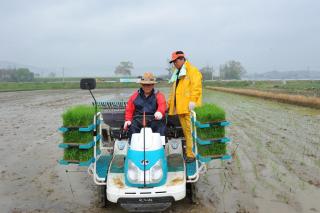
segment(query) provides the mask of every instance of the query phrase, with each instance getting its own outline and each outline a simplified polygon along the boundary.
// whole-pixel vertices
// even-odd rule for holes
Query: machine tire
[[[106,192],[106,185],[102,185],[98,186],[99,188],[99,203],[101,208],[106,208],[108,206],[108,202]]]
[[[191,204],[195,204],[197,203],[196,198],[196,190],[195,183],[187,183],[186,186],[186,195],[187,193],[186,197]]]

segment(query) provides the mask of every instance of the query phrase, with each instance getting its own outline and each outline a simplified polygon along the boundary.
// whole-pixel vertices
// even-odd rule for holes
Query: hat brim
[[[173,60],[169,61],[169,63],[173,63],[175,61],[179,58],[185,58],[185,56],[183,55],[175,55],[177,56],[171,59]]]
[[[141,80],[137,83],[144,84],[156,84],[159,82],[153,81],[143,81]]]

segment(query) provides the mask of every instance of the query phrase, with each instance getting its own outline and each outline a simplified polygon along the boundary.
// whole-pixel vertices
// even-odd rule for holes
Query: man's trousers
[[[178,114],[179,120],[183,130],[184,135],[186,142],[186,153],[187,157],[195,157],[193,151],[192,152],[193,146],[193,142],[191,132],[191,126],[190,113],[185,113],[187,114]]]

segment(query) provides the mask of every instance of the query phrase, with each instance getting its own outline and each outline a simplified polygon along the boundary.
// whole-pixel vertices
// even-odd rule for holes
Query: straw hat
[[[149,72],[145,72],[139,82],[141,84],[155,84],[159,82],[156,82],[156,79],[154,75],[152,74],[154,73]]]

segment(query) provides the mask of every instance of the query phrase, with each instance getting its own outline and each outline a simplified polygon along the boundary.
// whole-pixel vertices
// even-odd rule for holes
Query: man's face
[[[178,58],[174,61],[173,62],[174,66],[178,69],[180,69],[183,65],[185,61],[185,59],[183,58]]]
[[[141,84],[143,90],[145,94],[150,94],[153,88],[154,88],[154,84]]]

